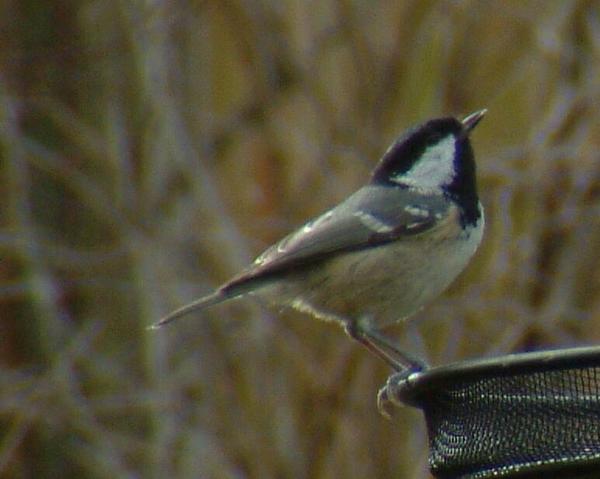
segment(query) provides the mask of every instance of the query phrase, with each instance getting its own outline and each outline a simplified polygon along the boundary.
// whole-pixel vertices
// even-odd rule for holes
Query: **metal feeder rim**
[[[419,396],[428,390],[438,388],[442,385],[455,380],[466,381],[474,381],[492,376],[497,377],[517,376],[556,370],[579,369],[600,365],[600,346],[588,346],[562,349],[521,353],[515,353],[499,357],[456,362],[408,374],[401,387],[403,399],[411,403]]]

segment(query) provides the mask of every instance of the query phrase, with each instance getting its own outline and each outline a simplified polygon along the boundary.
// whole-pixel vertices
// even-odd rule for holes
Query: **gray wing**
[[[224,286],[224,290],[237,295],[236,289],[253,289],[242,286],[268,279],[277,274],[318,262],[333,253],[349,252],[368,247],[375,247],[391,242],[414,236],[442,224],[449,214],[453,204],[442,196],[424,195],[404,189],[369,185],[362,188],[342,203],[292,233],[268,249],[256,259],[252,265]]]

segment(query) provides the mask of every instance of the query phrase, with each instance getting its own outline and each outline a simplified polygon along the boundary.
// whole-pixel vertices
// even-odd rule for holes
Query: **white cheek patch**
[[[454,163],[456,149],[456,139],[454,135],[449,135],[437,143],[427,148],[423,153],[419,161],[416,162],[411,169],[401,175],[390,178],[395,182],[423,189],[433,189],[443,185],[451,184],[455,176]]]

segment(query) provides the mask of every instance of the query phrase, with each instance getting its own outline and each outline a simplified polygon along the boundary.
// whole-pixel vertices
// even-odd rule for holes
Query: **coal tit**
[[[451,117],[434,119],[408,131],[389,147],[373,171],[369,182],[341,203],[303,226],[266,250],[246,269],[213,292],[171,313],[151,327],[155,329],[189,313],[247,294],[259,296],[278,306],[290,306],[324,320],[333,320],[343,325],[347,333],[398,370],[424,368],[424,362],[400,350],[380,329],[409,317],[444,291],[467,264],[481,242],[484,226],[484,213],[477,194],[474,157],[468,135],[486,113],[483,109],[461,120]]]

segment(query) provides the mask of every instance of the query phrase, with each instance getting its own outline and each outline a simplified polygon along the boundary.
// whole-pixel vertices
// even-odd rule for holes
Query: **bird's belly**
[[[464,268],[476,249],[479,241],[459,241],[446,239],[425,249],[422,241],[404,241],[368,250],[346,253],[306,270],[292,273],[284,284],[270,288],[266,296],[273,302],[280,305],[289,305],[323,319],[343,321],[368,319],[374,326],[381,327],[406,318],[413,314],[444,291]]]

